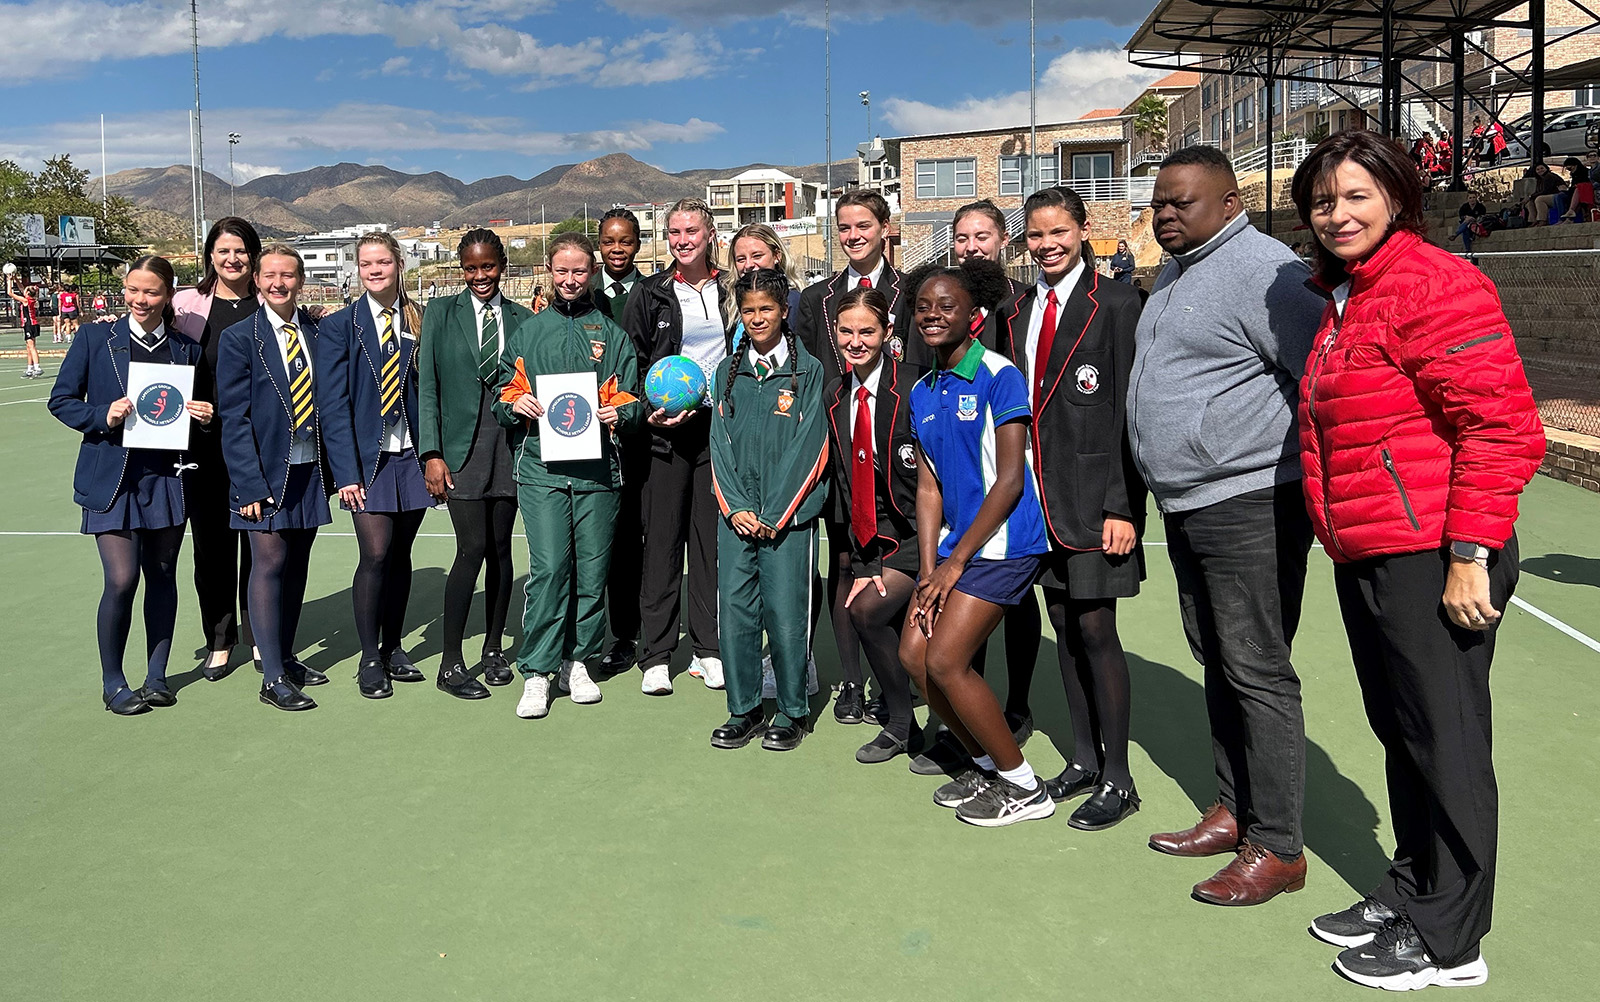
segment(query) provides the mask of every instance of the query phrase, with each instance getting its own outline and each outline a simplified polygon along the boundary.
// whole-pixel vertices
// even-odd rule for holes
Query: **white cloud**
[[[233,166],[237,183],[241,185],[260,177],[283,174],[285,170],[280,166],[259,165],[248,163],[243,161],[235,160]],[[214,173],[227,180],[226,165],[219,169],[213,169]]]
[[[809,25],[821,25],[823,5],[815,0],[676,0],[668,6],[657,0],[605,0],[612,8],[640,18],[671,18],[690,25],[781,16]],[[870,22],[887,16],[908,14],[943,23],[957,21],[986,27],[1009,21],[1027,21],[1029,10],[1026,0],[857,0],[847,4],[833,3],[830,17],[835,25],[852,22]],[[1154,6],[1154,0],[1037,0],[1036,19],[1041,26],[1074,19],[1096,19],[1115,25],[1138,24]]]
[[[411,65],[411,58],[403,56],[396,56],[385,61],[380,68],[381,73],[387,75],[396,75],[408,72]]]
[[[1163,74],[1130,64],[1124,51],[1113,49],[1073,49],[1053,59],[1041,75],[1037,88],[1037,122],[1058,122],[1078,118],[1091,109],[1103,107],[1122,107]],[[885,121],[898,133],[911,135],[981,128],[995,128],[1028,122],[1030,97],[1026,89],[984,97],[971,96],[951,105],[939,105],[897,97],[886,98],[881,105]]]

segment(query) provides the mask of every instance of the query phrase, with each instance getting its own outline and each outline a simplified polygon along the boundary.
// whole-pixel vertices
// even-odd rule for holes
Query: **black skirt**
[[[488,498],[517,498],[517,487],[514,477],[514,461],[511,453],[509,431],[501,426],[492,413],[490,392],[483,390],[480,394],[480,410],[476,435],[467,458],[460,469],[452,472],[453,487],[447,493],[450,500],[480,500]]]
[[[1077,600],[1124,598],[1136,596],[1145,577],[1145,553],[1141,540],[1130,554],[1120,557],[1110,557],[1101,550],[1077,551],[1054,549],[1042,559],[1042,571],[1038,583],[1047,588],[1066,591],[1070,598]]]

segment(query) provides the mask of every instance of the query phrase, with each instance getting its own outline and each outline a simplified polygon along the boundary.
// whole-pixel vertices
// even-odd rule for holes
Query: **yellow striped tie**
[[[314,429],[314,412],[312,386],[312,376],[296,326],[292,323],[284,323],[283,330],[286,340],[286,353],[290,377],[291,400],[294,435],[299,438],[308,438]]]
[[[381,369],[381,406],[385,422],[391,425],[398,424],[401,417],[401,389],[399,343],[393,328],[393,308],[387,308],[381,311],[382,332],[380,340],[383,357]]]

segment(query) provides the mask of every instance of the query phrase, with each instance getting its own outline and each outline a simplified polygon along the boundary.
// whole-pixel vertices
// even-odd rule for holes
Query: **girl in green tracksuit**
[[[763,748],[786,751],[799,745],[807,728],[809,708],[806,693],[811,599],[816,580],[817,544],[816,519],[825,502],[828,449],[823,400],[824,366],[797,342],[786,321],[789,286],[781,272],[763,269],[741,275],[734,292],[749,341],[718,366],[710,445],[714,488],[722,517],[717,530],[719,628],[730,720],[711,734],[714,748],[740,748],[764,728],[761,692],[762,633],[767,635],[777,682],[779,712],[763,735]]]
[[[507,339],[500,363],[497,400],[491,405],[498,422],[512,429],[514,473],[530,558],[523,626],[517,666],[526,681],[516,715],[526,718],[544,717],[548,711],[550,682],[558,676],[576,703],[599,703],[602,693],[589,676],[583,661],[599,654],[605,631],[603,600],[622,482],[616,442],[642,421],[636,353],[630,338],[592,302],[588,284],[594,268],[594,248],[586,236],[573,232],[556,237],[549,245],[548,262],[555,293],[550,306],[524,321]],[[538,419],[546,407],[535,395],[537,376],[593,370],[601,387],[600,407],[592,416],[581,412],[588,405],[569,405],[566,421],[599,420],[603,454],[596,460],[545,462],[542,458]],[[611,392],[628,394],[624,403]]]

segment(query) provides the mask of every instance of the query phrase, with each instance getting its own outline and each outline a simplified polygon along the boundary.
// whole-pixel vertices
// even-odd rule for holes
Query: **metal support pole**
[[[1528,17],[1531,34],[1530,84],[1531,88],[1531,132],[1529,144],[1530,165],[1543,162],[1544,117],[1546,10],[1545,0],[1529,0]]]
[[[1464,84],[1464,66],[1465,44],[1463,35],[1459,31],[1452,34],[1451,43],[1451,58],[1454,72],[1452,125],[1454,149],[1452,164],[1452,174],[1449,191],[1466,191],[1463,179],[1466,156],[1466,139],[1464,127],[1464,117],[1466,98]]]
[[[1392,138],[1398,134],[1398,128],[1391,105],[1391,88],[1394,84],[1393,63],[1394,30],[1393,21],[1393,0],[1385,0],[1382,9],[1382,48],[1380,72],[1380,103],[1382,111],[1380,123],[1382,134]]]
[[[1265,75],[1265,118],[1266,126],[1265,199],[1265,233],[1270,237],[1273,232],[1273,185],[1275,152],[1273,140],[1274,68],[1272,48],[1268,46],[1266,50]]]
[[[823,230],[829,276],[833,274],[834,251],[834,236],[832,223],[835,212],[832,193],[831,98],[831,3],[825,0],[824,7],[825,73],[824,85],[825,111],[825,196],[828,202],[829,210],[823,222]]]

